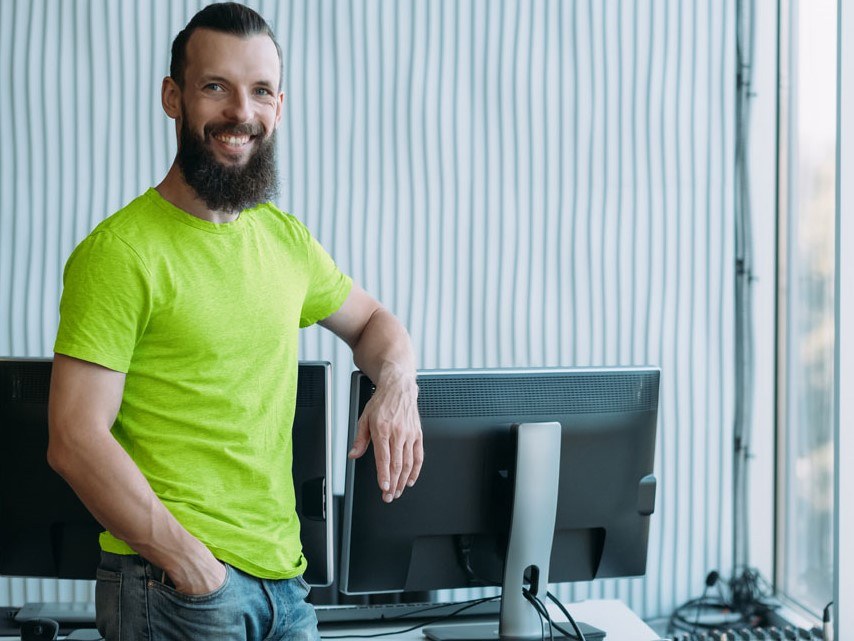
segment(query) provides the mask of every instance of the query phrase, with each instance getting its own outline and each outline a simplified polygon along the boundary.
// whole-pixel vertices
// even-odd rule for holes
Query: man
[[[377,382],[376,394],[367,406],[349,456],[360,457],[372,442],[382,500],[390,503],[417,480],[423,458],[413,351],[406,330],[392,315],[342,273],[301,223],[268,203],[276,188],[274,134],[282,116],[281,55],[270,28],[257,13],[238,4],[224,3],[202,9],[173,42],[170,75],[162,83],[162,106],[177,128],[178,154],[164,180],[99,225],[74,251],[66,267],[51,391],[49,459],[106,529],[101,536],[102,557],[96,588],[97,624],[105,639],[317,639],[316,619],[307,596],[290,467],[290,429],[295,403],[298,328],[318,322],[351,345],[356,365]]]

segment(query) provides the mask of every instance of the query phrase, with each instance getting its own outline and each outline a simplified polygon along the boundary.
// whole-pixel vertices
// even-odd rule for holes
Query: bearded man
[[[66,265],[51,389],[49,460],[106,529],[101,536],[102,557],[96,584],[97,625],[105,639],[317,639],[317,623],[307,594],[289,461],[296,390],[298,329],[317,322],[351,345],[356,365],[378,384],[349,455],[360,457],[372,442],[376,456],[379,491],[388,503],[416,481],[423,459],[413,352],[407,333],[398,320],[346,276],[300,222],[269,203],[276,193],[275,133],[283,110],[281,51],[268,25],[257,13],[239,4],[209,5],[193,17],[173,42],[170,75],[163,80],[161,98],[165,113],[175,121],[178,155],[163,180],[101,223],[74,251]]]

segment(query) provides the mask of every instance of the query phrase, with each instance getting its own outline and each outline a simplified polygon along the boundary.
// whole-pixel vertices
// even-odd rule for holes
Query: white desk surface
[[[608,641],[657,641],[661,637],[620,600],[589,600],[566,605],[567,609],[577,621],[582,621],[606,631]],[[549,603],[549,612],[555,620],[560,621],[566,620],[555,605]]]
[[[567,604],[567,608],[577,621],[582,621],[606,631],[606,641],[657,641],[660,637],[620,600],[590,600]],[[361,635],[394,630],[399,624],[386,623],[378,625],[363,625],[346,626],[337,624],[333,626],[328,625],[321,627],[321,636],[344,636],[348,634]],[[380,640],[399,641],[421,641],[425,639],[420,629],[401,634],[380,637]],[[555,621],[561,622],[567,620],[555,605],[549,603],[548,608]],[[0,640],[10,640],[19,638],[3,636]]]

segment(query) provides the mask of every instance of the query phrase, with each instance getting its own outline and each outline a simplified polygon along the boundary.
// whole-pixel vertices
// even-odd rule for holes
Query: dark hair
[[[258,35],[268,35],[275,45],[279,60],[281,76],[282,58],[281,49],[270,27],[262,16],[247,6],[234,2],[223,2],[209,5],[196,13],[174,40],[172,44],[170,70],[170,77],[183,89],[184,73],[186,65],[186,48],[189,38],[196,29],[202,28],[243,37]]]

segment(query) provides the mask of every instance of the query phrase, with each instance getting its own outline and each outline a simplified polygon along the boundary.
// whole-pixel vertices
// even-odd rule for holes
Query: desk
[[[657,641],[659,636],[620,600],[589,600],[566,605],[567,609],[577,619],[606,631],[606,641]],[[321,636],[338,636],[373,634],[379,632],[388,632],[405,626],[399,623],[384,623],[386,624],[358,625],[324,625],[321,629]],[[399,641],[425,641],[421,629],[417,629],[403,634],[379,637],[380,640]],[[566,620],[555,605],[549,603],[548,608],[553,619],[559,623]],[[19,637],[1,636],[0,640],[13,640]]]
[[[577,621],[582,621],[606,631],[608,641],[657,641],[661,637],[620,600],[589,600],[570,604],[566,607]],[[551,615],[558,623],[566,619],[552,603],[548,608]]]
[[[566,605],[568,609],[575,619],[599,628],[606,632],[606,641],[657,641],[660,637],[620,600],[589,600]],[[345,637],[349,634],[358,635],[385,633],[408,626],[400,622],[395,623],[347,625],[343,624],[328,624],[321,627],[321,637]],[[394,641],[425,641],[421,628],[405,633],[380,637],[379,641],[385,640]],[[550,615],[558,623],[567,621],[556,605],[549,603],[548,607]],[[463,623],[474,619],[465,619],[458,622]],[[441,623],[453,624],[450,620]]]

